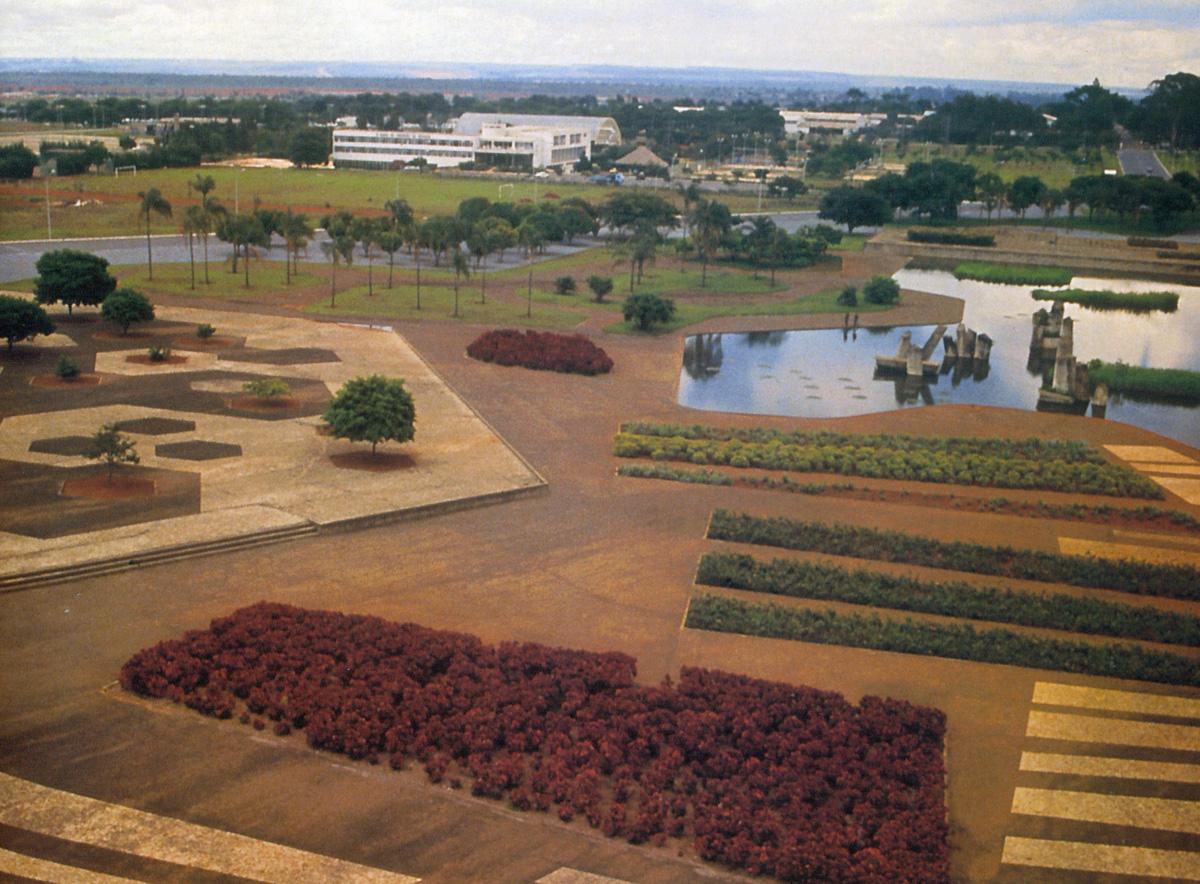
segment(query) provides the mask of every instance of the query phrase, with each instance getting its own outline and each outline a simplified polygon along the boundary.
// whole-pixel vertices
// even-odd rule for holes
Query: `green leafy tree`
[[[315,126],[307,126],[296,131],[288,142],[288,157],[295,165],[300,167],[316,165],[323,165],[327,162],[332,149],[331,132],[328,128]]]
[[[97,306],[116,289],[117,280],[108,272],[109,262],[102,257],[78,250],[62,249],[43,253],[36,262],[35,298],[39,304],[64,303],[71,314],[75,305]]]
[[[836,299],[837,305],[848,307],[854,307],[858,305],[857,289],[853,286],[845,286]]]
[[[163,218],[169,218],[172,214],[172,208],[170,204],[156,187],[152,187],[138,194],[140,200],[138,212],[139,221],[144,222],[147,247],[148,265],[148,278],[153,280],[152,256],[150,228],[152,215],[157,215]]]
[[[367,441],[371,443],[373,454],[381,441],[407,442],[413,439],[415,432],[415,408],[411,394],[405,389],[403,380],[386,378],[378,375],[351,379],[346,382],[333,398],[324,415],[335,436],[354,442]]]
[[[869,226],[879,226],[891,220],[892,210],[885,199],[873,192],[857,188],[845,186],[832,189],[822,199],[819,206],[818,217],[845,225],[851,234],[856,227]]]
[[[130,288],[121,288],[107,296],[101,306],[101,315],[103,319],[121,327],[122,335],[127,334],[130,326],[134,323],[152,321],[155,315],[153,307],[148,299],[140,293]]]
[[[23,143],[0,146],[0,179],[27,179],[32,178],[34,170],[38,165],[38,158],[36,154],[25,147]]]
[[[298,260],[300,251],[306,248],[314,232],[313,228],[306,215],[295,213],[289,208],[282,218],[280,225],[280,232],[285,242],[285,284],[290,284],[292,275],[298,271]]]
[[[597,275],[593,275],[588,278],[587,283],[596,303],[602,303],[604,299],[613,289],[614,285],[611,277],[605,277]]]
[[[1179,71],[1152,82],[1152,92],[1141,103],[1133,114],[1133,124],[1141,136],[1155,143],[1165,142],[1173,149],[1200,149],[1200,76],[1194,73]]]
[[[233,245],[235,258],[234,263],[236,269],[237,256],[240,252],[243,258],[244,286],[250,287],[249,269],[252,246],[267,247],[270,242],[270,235],[264,226],[261,219],[253,215],[228,215],[222,219],[217,232],[220,239]]]
[[[626,322],[633,322],[641,331],[649,330],[654,324],[670,322],[675,314],[675,305],[672,299],[666,299],[652,293],[640,293],[630,295],[623,303],[623,315]]]
[[[864,285],[862,290],[866,303],[885,305],[896,304],[900,299],[900,286],[895,280],[885,276],[875,276]]]
[[[1036,176],[1020,176],[1010,184],[1007,195],[1009,206],[1023,218],[1027,209],[1041,200],[1047,188],[1040,178]]]
[[[991,172],[980,175],[976,181],[976,191],[983,203],[986,211],[989,222],[993,212],[1002,202],[1006,198],[1007,188],[999,175]]]
[[[115,468],[122,464],[138,464],[140,459],[135,449],[135,442],[117,430],[114,424],[105,424],[91,438],[91,446],[85,456],[90,459],[103,461],[107,467],[107,481],[111,483]]]
[[[32,338],[39,334],[48,335],[54,332],[55,326],[41,306],[26,299],[8,295],[0,295],[0,336],[6,340],[8,350],[11,351],[15,342]]]

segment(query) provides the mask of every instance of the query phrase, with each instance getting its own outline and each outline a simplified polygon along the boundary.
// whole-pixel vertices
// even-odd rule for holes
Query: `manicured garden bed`
[[[767,518],[714,510],[707,534],[709,538],[868,559],[903,563],[975,573],[1185,599],[1200,599],[1200,570],[1184,565],[1156,564],[1125,560],[1112,560],[998,546],[946,541],[904,533],[849,525],[798,521],[781,517]]]
[[[666,435],[667,427],[649,427],[651,433],[636,432],[645,425],[627,424],[614,439],[614,454],[619,457],[649,457],[659,461],[681,461],[695,464],[834,474],[1004,488],[1035,489],[1157,499],[1164,496],[1161,488],[1134,470],[1107,462],[1092,448],[1076,443],[1048,443],[1037,440],[1022,440],[924,439],[919,437],[854,435],[816,432],[812,433],[731,432],[724,439],[718,430],[706,438],[708,428],[692,428],[677,435]]]
[[[1021,592],[995,587],[981,587],[959,582],[934,582],[864,570],[852,570],[831,564],[782,559],[762,563],[750,556],[709,552],[701,557],[696,577],[697,584],[734,588],[796,598],[846,603],[1098,635],[1200,647],[1200,618],[1143,606],[1128,605],[1060,593]]]
[[[708,594],[693,599],[685,623],[686,627],[758,636],[949,658],[1178,685],[1200,685],[1200,669],[1194,660],[1179,655],[1146,650],[1136,646],[1113,643],[1090,643],[1041,638],[1003,629],[978,630],[968,624],[961,625],[884,619],[877,616],[844,615],[831,610],[790,609],[776,605],[758,605]]]
[[[971,246],[976,247],[995,247],[995,237],[988,234],[968,234],[952,231],[946,231],[914,228],[907,231],[907,241],[922,243]]]
[[[471,358],[507,366],[516,365],[532,369],[593,375],[610,372],[614,362],[604,351],[583,335],[510,329],[486,331],[468,346],[467,353]]]
[[[623,654],[572,651],[531,644],[486,645],[473,636],[365,617],[261,603],[213,621],[210,627],[138,652],[121,668],[121,686],[144,696],[167,697],[215,717],[269,717],[279,734],[302,728],[313,747],[371,761],[387,757],[396,768],[417,758],[434,782],[470,777],[474,794],[507,801],[518,810],[555,811],[564,821],[580,815],[609,836],[663,844],[668,837],[692,837],[700,857],[749,871],[793,880],[848,881],[948,881],[942,712],[869,696],[856,707],[837,694],[696,668],[683,668],[679,684],[637,685],[635,660]]]
[[[954,267],[953,274],[957,279],[965,279],[1004,284],[1021,285],[1066,285],[1070,283],[1074,275],[1072,271],[1064,268],[1037,265],[1033,266],[998,264],[986,262],[961,262]]]
[[[1154,311],[1173,312],[1178,308],[1179,294],[1170,291],[1152,292],[1118,292],[1110,290],[1097,290],[1075,289],[1055,290],[1035,289],[1031,296],[1036,300],[1059,301],[1078,304],[1096,309],[1117,309],[1144,312]]]

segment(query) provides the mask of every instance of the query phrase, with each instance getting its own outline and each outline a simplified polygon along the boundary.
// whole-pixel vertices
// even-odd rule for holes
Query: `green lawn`
[[[337,292],[336,306],[331,308],[327,298],[308,306],[305,312],[321,315],[360,315],[394,319],[422,320],[444,320],[452,318],[454,300],[453,287],[441,285],[421,285],[421,310],[416,309],[416,285],[404,284],[389,290],[377,285],[373,296],[368,296],[366,285]],[[478,285],[466,284],[459,288],[459,318],[463,321],[482,324],[548,328],[570,328],[586,319],[585,313],[562,309],[546,309],[536,297],[532,317],[526,317],[526,305],[488,299],[487,304],[481,304]]]
[[[233,275],[222,262],[209,262],[209,285],[204,284],[203,267],[198,260],[196,267],[196,288],[192,289],[189,263],[155,264],[153,281],[149,279],[145,265],[114,267],[114,274],[118,277],[120,286],[133,288],[150,296],[160,294],[228,299],[252,299],[266,292],[287,291],[283,263],[279,261],[264,262],[255,260],[250,265],[250,288],[245,287],[245,276],[239,263],[239,273]],[[300,272],[293,276],[292,288],[310,286],[321,282],[322,278],[301,264]]]
[[[768,303],[692,304],[676,301],[675,319],[669,323],[656,326],[649,332],[645,332],[624,321],[605,327],[606,332],[629,334],[662,334],[672,332],[689,325],[722,316],[771,316],[827,313],[844,314],[847,310],[836,302],[840,289],[828,289],[809,296],[803,296],[789,301]],[[887,309],[886,306],[861,303],[851,312],[866,313]],[[620,310],[620,300],[614,305]]]

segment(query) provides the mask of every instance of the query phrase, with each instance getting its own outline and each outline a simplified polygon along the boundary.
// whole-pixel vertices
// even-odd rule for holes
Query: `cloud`
[[[396,0],[290,0],[210,0],[202,5],[190,0],[120,3],[113,0],[46,0],[36,5],[10,3],[0,10],[0,29],[22,37],[8,43],[2,54],[21,56],[409,62],[436,61],[808,69],[854,73],[1082,83],[1098,77],[1105,84],[1139,86],[1174,70],[1200,70],[1200,29],[1194,0],[1127,2],[1076,0],[860,0],[852,5],[819,0],[610,0],[603,4],[564,4],[547,0],[459,0],[435,7]]]

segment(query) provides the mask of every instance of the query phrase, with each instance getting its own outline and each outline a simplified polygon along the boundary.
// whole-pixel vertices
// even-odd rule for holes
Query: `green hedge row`
[[[1064,268],[1047,266],[1031,266],[988,263],[990,262],[961,262],[953,269],[953,275],[958,279],[966,279],[1005,284],[1022,285],[1066,285],[1070,283],[1074,275],[1072,271]]]
[[[673,437],[695,440],[723,441],[734,440],[745,442],[825,446],[886,448],[891,451],[942,453],[961,455],[972,454],[1008,458],[1061,460],[1071,462],[1108,463],[1097,449],[1082,441],[1049,440],[1030,437],[1022,439],[921,436],[902,434],[857,434],[820,430],[803,430],[789,431],[758,427],[746,428],[720,427],[698,424],[686,425],[632,421],[621,424],[620,431],[631,435]]]
[[[1146,368],[1119,363],[1109,363],[1096,359],[1087,363],[1090,382],[1106,384],[1111,392],[1118,392],[1141,398],[1191,404],[1200,402],[1200,372],[1183,369]]]
[[[1179,294],[1167,291],[1139,293],[1135,292],[1118,292],[1110,290],[1095,290],[1075,289],[1055,290],[1035,289],[1032,293],[1032,299],[1068,302],[1099,309],[1118,309],[1136,311],[1154,311],[1173,312],[1178,308]]]
[[[954,232],[920,229],[910,229],[907,233],[907,239],[912,242],[987,247],[995,247],[995,237],[987,234],[967,234]]]
[[[776,605],[757,605],[720,597],[704,595],[692,599],[685,623],[691,628],[983,662],[1177,685],[1200,685],[1200,665],[1180,655],[1113,643],[1096,644],[1027,636],[1005,629],[976,630],[973,626],[888,620],[875,616],[845,615],[829,610],[821,611],[789,609]]]
[[[711,517],[708,533],[709,538],[883,561],[896,562],[989,575],[1107,589],[1130,593],[1200,600],[1200,570],[1184,565],[1156,564],[1125,560],[1115,560],[959,542],[947,542],[920,536],[856,526],[797,521],[781,517],[763,518],[717,509]]]
[[[1128,236],[1126,242],[1130,247],[1154,248],[1172,251],[1180,248],[1179,242],[1174,240],[1167,239],[1136,236]]]
[[[776,559],[766,564],[746,555],[707,552],[700,560],[696,583],[807,599],[842,602],[923,613],[1181,645],[1200,646],[1200,618],[1160,610],[1062,594],[1042,594],[991,587],[978,587],[960,582],[932,582],[862,570],[852,570],[829,564]]]
[[[733,479],[727,475],[719,472],[704,469],[688,470],[675,469],[661,464],[648,465],[637,464],[620,465],[617,471],[618,475],[627,477],[661,479],[685,483],[729,486],[733,485]]]
[[[763,443],[734,440],[722,441],[618,433],[614,440],[614,454],[619,457],[649,457],[659,461],[676,461],[696,464],[804,472],[830,473],[862,477],[1020,489],[1040,489],[1125,497],[1162,498],[1163,490],[1144,476],[1124,466],[1103,464],[913,450],[897,450],[880,446],[798,445],[774,441]]]

